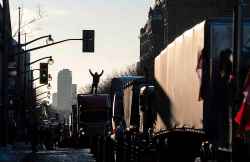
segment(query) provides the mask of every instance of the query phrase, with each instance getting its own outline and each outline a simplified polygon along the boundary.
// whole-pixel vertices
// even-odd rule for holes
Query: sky
[[[78,85],[78,88],[92,83],[92,79],[88,71],[89,68],[100,73],[103,68],[104,72],[103,79],[115,72],[120,71],[130,64],[134,64],[139,58],[139,35],[140,29],[146,23],[149,7],[153,4],[153,0],[42,0],[9,0],[11,13],[12,25],[12,31],[14,35],[18,28],[18,5],[22,10],[21,27],[34,19],[37,21],[23,27],[21,32],[26,34],[26,38],[27,42],[41,36],[51,34],[55,41],[71,38],[81,38],[82,34],[82,30],[91,29],[95,30],[95,53],[82,53],[82,41],[72,41],[31,52],[31,61],[46,56],[52,56],[55,61],[53,65],[49,67],[49,72],[52,76],[52,93],[57,91],[57,73],[64,68],[72,70],[72,79],[73,83]],[[45,44],[45,40],[41,40],[28,46],[27,49]],[[25,36],[22,34],[21,41],[25,42]],[[38,69],[39,62],[32,67]],[[37,81],[35,84],[39,84]]]

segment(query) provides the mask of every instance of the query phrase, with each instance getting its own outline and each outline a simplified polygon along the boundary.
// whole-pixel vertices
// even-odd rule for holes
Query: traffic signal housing
[[[95,38],[94,40],[95,36],[95,31],[93,30],[83,30],[82,41],[83,52],[94,52],[94,46]]]
[[[48,63],[40,63],[40,84],[48,84]]]

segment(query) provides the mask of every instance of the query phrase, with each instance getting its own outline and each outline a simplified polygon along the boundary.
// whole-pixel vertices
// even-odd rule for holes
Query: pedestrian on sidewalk
[[[14,119],[15,118],[11,118],[8,124],[9,136],[9,141],[11,145],[14,145],[16,140],[16,131],[17,127],[16,129],[16,123]]]

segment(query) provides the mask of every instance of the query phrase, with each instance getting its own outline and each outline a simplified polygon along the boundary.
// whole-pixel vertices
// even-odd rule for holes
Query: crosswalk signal
[[[48,84],[48,63],[40,63],[40,84]]]
[[[94,45],[95,31],[93,30],[83,30],[82,37],[83,40],[82,41],[83,52],[94,52]]]

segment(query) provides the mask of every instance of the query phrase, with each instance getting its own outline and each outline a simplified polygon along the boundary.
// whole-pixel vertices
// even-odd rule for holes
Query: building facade
[[[4,0],[0,6],[0,68],[0,123],[0,138],[1,144],[6,144],[11,142],[11,136],[9,136],[13,130],[12,126],[16,125],[17,132],[17,136],[22,138],[23,131],[25,127],[27,120],[26,109],[28,105],[25,105],[28,99],[32,98],[31,96],[32,86],[31,88],[32,83],[28,79],[31,73],[26,73],[25,71],[30,69],[30,66],[25,64],[30,62],[29,54],[25,55],[20,55],[17,57],[19,51],[24,50],[19,47],[18,46],[17,42],[13,39],[12,34],[10,14],[9,8],[9,4],[8,0]],[[20,63],[18,60],[19,57]]]
[[[153,80],[154,78],[154,63],[154,59],[160,52],[163,48],[164,37],[163,32],[164,34],[163,14],[160,5],[157,5],[153,8],[150,7],[148,14],[148,19],[146,23],[143,28],[140,29],[140,68],[141,74],[139,75],[143,75],[149,80]]]
[[[52,96],[52,106],[55,108],[57,108],[57,93],[53,93]]]
[[[72,84],[72,105],[77,105],[77,84]]]

